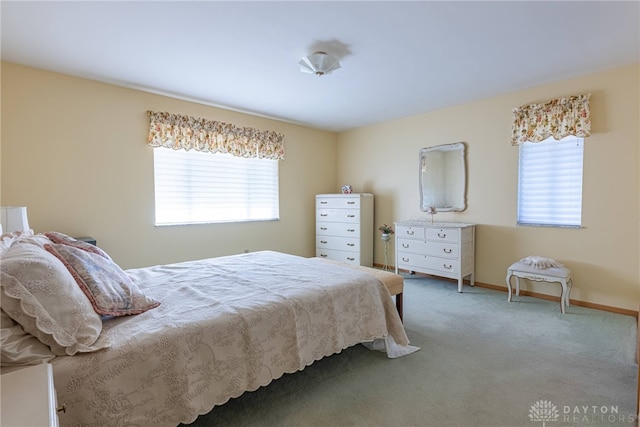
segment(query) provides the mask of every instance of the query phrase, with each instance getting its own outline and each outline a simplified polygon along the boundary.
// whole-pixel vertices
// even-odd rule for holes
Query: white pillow
[[[33,235],[33,231],[24,232],[18,231],[7,233],[0,235],[0,257],[1,259],[9,249],[13,243],[19,239],[24,237]]]
[[[35,337],[25,332],[23,328],[7,315],[4,311],[0,311],[0,342],[1,366],[14,366],[39,364],[45,361],[49,361],[55,357],[48,346],[42,343]]]
[[[91,304],[62,262],[37,244],[22,242],[18,239],[9,249],[2,258],[2,269],[1,273],[2,295],[1,307],[11,318],[21,325],[26,332],[36,337],[43,343],[49,346],[55,355],[72,355],[78,352],[90,352],[109,346],[106,337],[101,337],[102,319],[93,309]]]

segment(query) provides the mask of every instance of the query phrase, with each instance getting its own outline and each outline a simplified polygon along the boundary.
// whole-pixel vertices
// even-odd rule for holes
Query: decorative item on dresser
[[[316,195],[316,257],[331,259],[347,263],[371,267],[373,263],[373,194],[367,193],[354,193],[350,194],[322,194]]]
[[[417,272],[454,279],[458,279],[458,292],[462,292],[463,280],[468,275],[471,287],[475,285],[474,268],[475,225],[463,223],[432,223],[428,221],[413,220],[396,222],[396,274],[401,269],[410,271],[412,273]]]

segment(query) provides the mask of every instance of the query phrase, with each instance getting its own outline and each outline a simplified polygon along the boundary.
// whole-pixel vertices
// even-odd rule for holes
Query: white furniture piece
[[[475,286],[474,269],[475,225],[463,223],[432,223],[428,221],[413,220],[395,222],[396,230],[396,274],[400,269],[454,279],[458,280],[458,292],[462,292],[464,278],[468,276],[471,286]]]
[[[1,393],[1,406],[0,425],[9,427],[31,427],[58,426],[56,395],[54,387],[52,365],[48,363],[30,366],[0,375]]]
[[[573,283],[570,269],[563,267],[555,267],[540,269],[531,266],[521,262],[517,262],[508,267],[506,280],[508,288],[508,302],[512,302],[512,296],[511,277],[515,275],[516,289],[516,296],[519,296],[520,290],[520,278],[523,278],[535,281],[554,282],[559,282],[562,288],[562,292],[560,297],[561,313],[565,315],[565,307],[568,307],[570,303],[570,293]]]
[[[355,193],[351,194],[322,194],[316,195],[316,257],[335,260],[351,264],[371,267],[373,263],[373,194],[367,193]]]

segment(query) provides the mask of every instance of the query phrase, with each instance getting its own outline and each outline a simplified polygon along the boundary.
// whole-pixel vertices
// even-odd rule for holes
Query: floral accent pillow
[[[108,346],[108,339],[102,333],[102,318],[94,311],[90,302],[76,284],[73,277],[61,262],[40,246],[18,240],[9,249],[1,259],[2,267],[0,274],[2,293],[1,306],[3,311],[26,331],[51,348],[54,355],[73,355],[79,352],[91,352]]]
[[[103,257],[109,260],[111,260],[110,256],[100,248],[94,245],[87,242],[81,241],[73,238],[65,234],[58,232],[48,232],[44,233],[53,243],[69,245],[86,251],[94,253]]]
[[[160,302],[146,296],[140,290],[120,267],[112,261],[96,254],[65,244],[47,244],[44,248],[62,261],[73,277],[78,285],[89,299],[95,312],[103,316],[122,316],[139,314],[158,306]]]

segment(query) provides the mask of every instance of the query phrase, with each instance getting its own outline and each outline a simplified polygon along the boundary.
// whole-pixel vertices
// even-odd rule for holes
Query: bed
[[[122,279],[129,284],[127,302],[108,300],[92,291],[85,276],[97,270],[86,271],[57,254],[67,251],[103,263],[103,258],[114,264],[106,254],[93,253],[98,249],[71,240],[47,243],[48,236],[21,236],[14,240],[25,240],[20,248],[33,256],[47,252],[49,263],[59,260],[66,267],[100,319],[101,329],[93,343],[84,336],[95,334],[96,323],[91,318],[78,328],[83,330],[77,343],[55,338],[56,331],[45,328],[44,332],[21,317],[33,301],[15,281],[16,262],[10,253],[18,243],[3,244],[11,249],[3,261],[2,284],[3,341],[5,334],[5,315],[31,339],[50,345],[51,357],[41,348],[29,351],[53,365],[58,402],[66,405],[66,413],[60,415],[60,425],[174,426],[180,423],[189,423],[232,398],[266,385],[286,373],[294,373],[318,360],[357,344],[382,339],[390,356],[397,357],[417,350],[410,345],[388,288],[374,275],[369,272],[315,258],[308,258],[268,251],[128,270]]]

